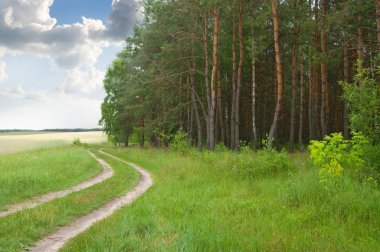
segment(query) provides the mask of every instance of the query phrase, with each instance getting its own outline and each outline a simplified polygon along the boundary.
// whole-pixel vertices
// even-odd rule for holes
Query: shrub
[[[82,146],[82,142],[81,142],[80,138],[77,138],[73,140],[72,145],[75,146]]]
[[[380,87],[376,80],[372,76],[371,70],[362,67],[360,61],[358,64],[358,73],[354,79],[354,84],[351,84],[340,82],[344,92],[343,98],[349,105],[350,110],[349,111],[350,128],[355,131],[360,131],[370,139],[374,143],[380,143],[380,132],[379,128],[380,122]],[[380,75],[380,67],[378,67],[377,71]]]
[[[253,179],[260,177],[265,177],[282,173],[291,170],[292,166],[287,154],[283,151],[281,152],[265,150],[261,150],[254,154],[251,152],[243,152],[239,154],[234,162],[234,169],[239,172],[242,176],[246,178]]]
[[[187,141],[187,134],[181,131],[177,131],[175,135],[172,138],[170,142],[170,149],[171,149],[176,152],[180,152],[183,156],[184,155],[188,154],[190,147]]]
[[[352,172],[357,172],[364,166],[365,162],[363,158],[364,156],[364,147],[369,143],[361,133],[355,133],[354,131],[352,140],[345,140],[341,133],[334,133],[329,136],[327,136],[321,141],[311,141],[311,145],[307,148],[310,150],[310,157],[313,163],[319,167],[320,180],[324,182],[329,179],[342,177],[341,176],[344,170]]]

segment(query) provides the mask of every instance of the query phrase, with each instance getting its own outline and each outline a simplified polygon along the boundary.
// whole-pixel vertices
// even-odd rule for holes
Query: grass
[[[37,133],[20,132],[16,133],[6,133],[0,134],[0,153],[10,153],[41,148],[53,147],[71,144],[74,139],[79,139],[85,143],[94,143],[105,142],[106,138],[102,132],[77,132],[55,133]]]
[[[123,194],[131,189],[137,182],[139,177],[138,173],[131,168],[121,163],[100,154],[96,154],[114,168],[115,172],[114,176],[107,180],[82,191],[73,193],[63,198],[57,199],[41,205],[33,209],[28,209],[0,219],[0,251],[20,251],[34,244],[34,243],[59,227],[68,224],[76,218],[91,212],[95,209],[101,206],[110,199]]]
[[[0,209],[4,210],[6,205],[12,203],[19,202],[36,195],[53,191],[57,191],[68,188],[94,176],[103,170],[99,163],[88,154],[86,150],[82,148],[60,147],[61,148],[43,149],[20,153],[0,155]]]
[[[86,232],[69,241],[62,251],[380,251],[380,192],[374,184],[364,184],[345,176],[336,184],[324,185],[319,182],[316,170],[310,166],[306,155],[274,155],[266,153],[253,154],[249,153],[236,154],[228,152],[212,153],[195,153],[185,156],[165,150],[107,149],[110,153],[141,165],[153,173],[155,183],[149,191],[133,204],[120,210],[111,217],[96,224]]]

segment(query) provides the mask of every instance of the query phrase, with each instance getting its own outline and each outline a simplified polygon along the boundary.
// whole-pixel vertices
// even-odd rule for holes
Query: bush
[[[353,132],[353,136],[352,140],[345,140],[341,133],[334,133],[329,136],[327,136],[321,141],[311,141],[311,145],[307,148],[310,150],[310,157],[313,163],[319,167],[319,174],[321,182],[326,182],[326,180],[331,179],[338,178],[342,176],[343,171],[357,172],[365,165],[364,156],[364,149],[368,142],[362,134]]]
[[[260,177],[265,177],[278,174],[282,174],[287,171],[291,170],[292,166],[287,154],[283,151],[281,152],[265,150],[261,150],[254,154],[251,152],[244,152],[238,155],[234,163],[234,169],[239,172],[242,176],[246,178],[253,179]]]
[[[370,69],[362,68],[360,61],[358,64],[358,73],[354,79],[354,84],[350,84],[341,82],[344,94],[343,97],[346,102],[348,102],[350,110],[349,111],[350,128],[355,131],[360,131],[365,135],[374,143],[380,143],[380,131],[379,127],[380,123],[380,86],[373,77]],[[377,70],[378,74],[380,74],[380,66]]]
[[[80,138],[77,138],[73,140],[72,145],[75,146],[82,146],[82,142],[81,142]]]
[[[170,149],[176,152],[178,152],[182,154],[183,155],[185,155],[189,153],[190,147],[187,141],[187,134],[181,131],[177,131],[175,135],[171,138],[170,143]]]

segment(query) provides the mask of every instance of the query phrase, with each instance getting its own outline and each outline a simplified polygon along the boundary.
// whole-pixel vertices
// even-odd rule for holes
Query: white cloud
[[[83,93],[89,93],[101,87],[104,77],[104,72],[99,71],[93,66],[88,66],[84,71],[79,68],[74,69],[68,71],[68,79],[64,83],[64,91],[68,93],[82,92]]]
[[[52,128],[89,128],[98,127],[98,121],[100,117],[100,107],[101,101],[96,99],[91,99],[82,97],[65,95],[56,93],[48,93],[44,91],[27,91],[23,90],[23,95],[9,94],[15,90],[5,93],[0,91],[0,112],[2,115],[2,120],[0,120],[0,128],[4,129],[21,128],[37,129]],[[39,94],[43,94],[43,99],[33,99],[33,95]],[[8,106],[3,106],[5,104]]]
[[[8,77],[6,71],[6,66],[5,62],[0,61],[0,82],[1,82],[5,81]]]
[[[102,82],[104,77],[104,72],[95,67],[104,48],[124,42],[126,37],[131,34],[135,23],[141,19],[141,7],[136,0],[113,0],[108,26],[101,21],[86,17],[83,17],[81,22],[63,25],[57,25],[57,20],[49,15],[53,0],[0,0],[0,82],[6,83],[0,90],[0,112],[2,116],[0,123],[0,128],[18,128],[16,124],[32,128],[87,127],[95,127],[100,117],[100,99],[84,98],[84,95],[89,96],[98,95],[101,91]],[[26,54],[38,57],[46,58],[55,69],[59,69],[66,74],[66,79],[62,78],[62,85],[53,87],[46,83],[46,90],[34,90],[17,84],[25,84],[28,80],[14,81],[18,83],[10,83],[12,78],[7,76],[5,59],[7,54],[18,55]],[[8,64],[8,76],[12,71]],[[53,73],[47,69],[47,75]],[[38,121],[38,125],[32,123]]]
[[[124,41],[127,35],[131,34],[133,26],[139,18],[140,12],[140,5],[134,0],[120,0],[112,2],[112,11],[109,18],[109,27],[105,26],[102,21],[84,17],[82,17],[82,22],[68,25],[56,25],[57,20],[50,16],[49,10],[54,0],[1,0],[0,7],[0,29],[0,58],[6,53],[15,53],[35,55],[39,57],[46,57],[55,66],[62,69],[66,69],[68,77],[64,84],[64,90],[71,92],[88,92],[102,85],[100,80],[104,75],[94,67],[104,47]]]

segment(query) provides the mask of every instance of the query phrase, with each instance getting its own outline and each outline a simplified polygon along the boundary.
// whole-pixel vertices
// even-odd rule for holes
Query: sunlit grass
[[[130,190],[137,182],[139,177],[138,173],[131,168],[122,163],[113,160],[100,154],[96,154],[101,158],[105,160],[114,168],[115,172],[114,176],[107,180],[82,191],[73,193],[63,198],[57,199],[41,205],[33,209],[28,209],[0,219],[0,251],[20,251],[32,245],[37,241],[50,233],[59,227],[69,223],[76,218],[91,212],[104,204],[109,200],[117,196],[121,195]]]
[[[125,159],[137,163],[146,168],[154,174],[155,183],[149,191],[131,206],[126,207],[69,242],[63,251],[380,251],[380,193],[378,189],[345,176],[334,188],[328,188],[319,182],[316,170],[310,166],[306,155],[293,155],[290,167],[284,167],[278,172],[274,170],[267,174],[261,169],[274,161],[262,154],[245,153],[235,154],[230,152],[193,154],[185,156],[167,151],[130,149],[126,150],[107,150]],[[249,167],[260,171],[247,173],[253,175],[247,180],[246,171]]]
[[[58,147],[60,148],[45,149],[19,153],[0,155],[0,209],[3,209],[8,204],[22,201],[33,196],[52,191],[57,191],[68,188],[90,178],[100,172],[102,168],[97,161],[90,156],[85,149],[81,148],[67,147]]]

